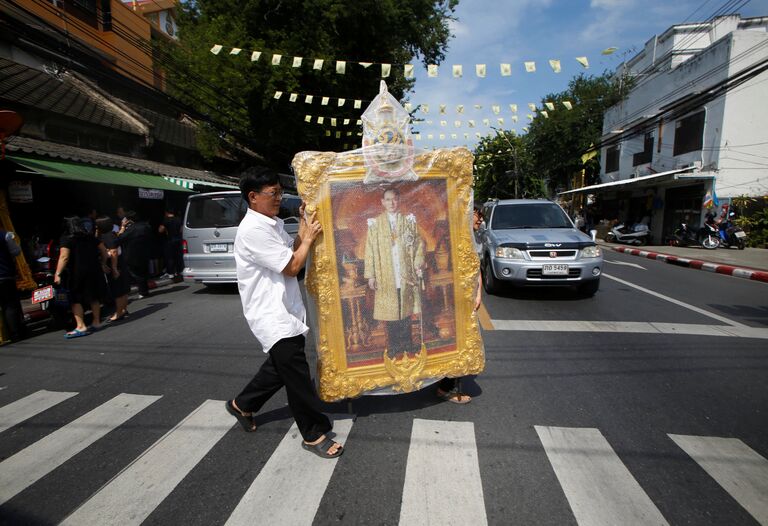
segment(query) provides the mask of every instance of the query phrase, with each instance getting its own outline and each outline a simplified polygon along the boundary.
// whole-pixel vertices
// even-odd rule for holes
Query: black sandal
[[[253,432],[257,430],[257,427],[254,421],[253,415],[245,415],[234,407],[233,400],[228,400],[230,401],[225,402],[225,407],[228,413],[235,417],[242,427],[244,431],[249,432]]]
[[[338,448],[334,454],[330,454],[329,451],[333,445],[337,443],[327,437],[317,444],[309,444],[303,441],[302,442],[302,448],[326,459],[332,459],[341,456],[344,450],[340,443]]]

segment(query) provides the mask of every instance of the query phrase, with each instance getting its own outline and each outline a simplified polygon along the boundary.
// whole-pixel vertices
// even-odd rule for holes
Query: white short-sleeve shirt
[[[306,314],[297,278],[284,275],[282,271],[293,256],[293,239],[284,231],[283,221],[248,209],[237,230],[234,247],[239,292],[246,320],[251,330],[262,346],[264,352],[268,352],[278,340],[308,333]]]

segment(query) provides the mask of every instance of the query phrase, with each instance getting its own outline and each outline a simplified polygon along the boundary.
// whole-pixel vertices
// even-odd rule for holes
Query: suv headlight
[[[516,248],[508,247],[497,247],[495,251],[495,256],[499,258],[512,259],[525,259],[522,251]]]
[[[586,258],[596,258],[601,256],[601,250],[599,246],[590,246],[583,248],[581,253],[581,257]]]

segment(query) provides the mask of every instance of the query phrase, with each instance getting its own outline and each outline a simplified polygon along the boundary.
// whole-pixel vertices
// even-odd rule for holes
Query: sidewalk
[[[721,248],[710,250],[697,247],[649,246],[640,247],[606,242],[598,239],[597,243],[605,249],[657,260],[676,265],[729,275],[768,283],[768,249],[748,248],[741,250],[734,248],[727,249]]]

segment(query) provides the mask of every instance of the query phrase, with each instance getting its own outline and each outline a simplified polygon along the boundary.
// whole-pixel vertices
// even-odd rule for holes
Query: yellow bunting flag
[[[337,104],[338,108],[339,107],[345,106],[344,105],[346,101],[344,98],[339,98]]]
[[[512,121],[514,122],[518,122],[518,117],[517,115],[513,115],[511,118]]]
[[[560,73],[561,71],[561,64],[560,60],[552,59],[550,60],[549,61],[550,67],[551,67],[554,73]]]
[[[303,57],[293,57],[293,61],[292,66],[294,68],[299,68],[302,64]]]
[[[349,118],[345,118],[343,121],[343,125],[348,125],[350,123],[350,119]]]
[[[427,137],[428,140],[432,140],[434,136],[433,134],[428,134]]]
[[[437,77],[438,75],[438,66],[433,64],[429,64],[431,65],[428,65],[428,77]]]
[[[529,120],[533,120],[533,118],[534,118],[532,114],[527,114],[526,116]]]
[[[503,126],[504,124],[504,118],[498,118],[497,121],[500,126]]]
[[[501,63],[500,66],[500,70],[501,76],[505,77],[507,76],[511,76],[511,64],[509,63]]]
[[[429,112],[429,105],[427,104],[423,104],[422,106],[421,104],[421,108],[423,112],[423,113],[428,114]]]
[[[346,68],[346,61],[336,61],[336,73],[339,74],[345,74]]]
[[[527,127],[523,127],[522,130],[527,133],[529,130],[529,128]]]
[[[551,102],[545,102],[545,104],[548,109],[548,110],[553,111],[555,108],[554,104]]]
[[[261,51],[253,51],[251,55],[251,61],[254,62],[258,61],[262,53]]]
[[[441,133],[440,135],[439,133],[439,139],[441,140],[445,140],[446,135]]]
[[[454,122],[454,126],[457,128],[461,127],[462,123],[463,122],[459,120],[455,120]]]
[[[469,120],[468,123],[469,128],[474,128],[475,126],[475,121],[473,120]]]
[[[476,110],[480,110],[484,107],[483,106],[479,104],[475,104],[474,107]]]
[[[352,136],[352,132],[351,131],[347,131],[346,134],[346,136]]]
[[[321,98],[321,105],[326,106],[324,105],[328,105],[329,101],[329,97],[325,96]]]
[[[331,135],[331,131],[329,130],[325,130],[325,136],[330,137]]]
[[[548,113],[545,109],[538,113],[541,113],[539,114],[545,117],[543,118],[548,118]]]
[[[367,69],[369,67],[374,63],[368,62],[359,62],[359,66],[360,64],[362,67]]]
[[[464,105],[457,105],[456,110],[457,114],[463,114],[464,112]]]
[[[515,113],[518,111],[518,107],[517,104],[509,104],[509,105],[511,112]]]
[[[614,53],[618,48],[616,47],[609,47],[601,51],[601,54],[604,55],[610,55]]]
[[[486,64],[476,64],[475,69],[476,67],[476,73],[477,77],[484,78],[486,77]]]
[[[440,114],[446,114],[446,110],[447,106],[448,105],[442,104],[439,105],[439,110]]]
[[[333,127],[337,126],[337,120],[336,118],[332,118],[330,119],[331,123],[332,128]]]
[[[311,104],[313,101],[313,96],[311,95],[306,95],[305,97],[305,101],[303,101],[307,104]]]
[[[281,63],[282,55],[278,54],[273,54],[272,57],[272,65],[275,66],[280,64]]]
[[[222,47],[224,46],[216,44],[218,45],[214,45],[210,50],[211,53],[215,55],[218,55],[221,51],[224,48]]]
[[[316,70],[322,70],[324,62],[324,60],[322,59],[315,59],[313,65],[313,69]]]
[[[458,137],[458,135],[454,133],[453,132],[450,136],[452,137],[450,138],[456,140]]]
[[[383,63],[385,64],[381,64],[381,77],[383,78],[387,78],[390,76],[391,70],[391,64],[389,64]]]
[[[456,78],[461,78],[463,75],[463,66],[461,65],[453,65],[452,68],[453,77]]]
[[[289,101],[293,103],[294,101],[295,103],[298,97],[298,94],[294,93],[291,93],[289,97]]]
[[[483,120],[483,124],[486,126],[490,126],[490,119],[486,118],[484,119]]]
[[[320,116],[318,117],[317,118],[317,123],[319,124],[323,124],[324,122],[324,117]]]
[[[572,108],[573,107],[571,102],[569,101],[563,101],[563,103],[564,107],[568,110],[571,110]]]
[[[527,61],[523,63],[525,64],[524,65],[526,72],[531,73],[536,71],[536,67],[535,62],[531,61]]]
[[[413,78],[414,76],[414,65],[412,64],[405,64],[404,67],[404,77],[407,78]]]
[[[355,100],[354,103],[353,107],[356,109],[360,109],[361,107],[361,100]]]
[[[445,120],[441,120],[440,122],[440,126],[444,127],[447,126],[447,121]]]
[[[476,138],[480,139],[483,136],[478,132],[475,133]]]
[[[589,63],[587,57],[583,56],[581,57],[576,57],[575,60],[581,64],[584,68],[589,68]]]
[[[335,138],[341,138],[341,133],[340,131],[336,131],[335,134]]]
[[[464,133],[463,135],[465,140],[468,139],[469,139],[469,133]]]
[[[528,108],[529,108],[531,112],[532,110],[533,112],[537,111],[536,105],[533,103],[528,103]]]
[[[362,121],[361,119],[357,119],[356,124],[358,125],[362,125]]]
[[[492,112],[496,115],[498,115],[499,114],[501,110],[499,105],[492,105]]]
[[[413,134],[413,136],[416,141],[420,141],[421,139],[421,135],[420,133],[417,133]]]
[[[274,94],[274,99],[280,99],[282,96],[283,92],[281,91],[276,91]]]
[[[404,102],[403,106],[406,111],[410,113],[411,112],[413,107],[411,103],[409,102],[405,103]]]
[[[306,115],[305,118],[305,122],[310,123],[312,118],[312,116],[310,115]]]
[[[242,50],[241,48],[232,48],[231,52],[230,50],[230,55],[239,55]]]

